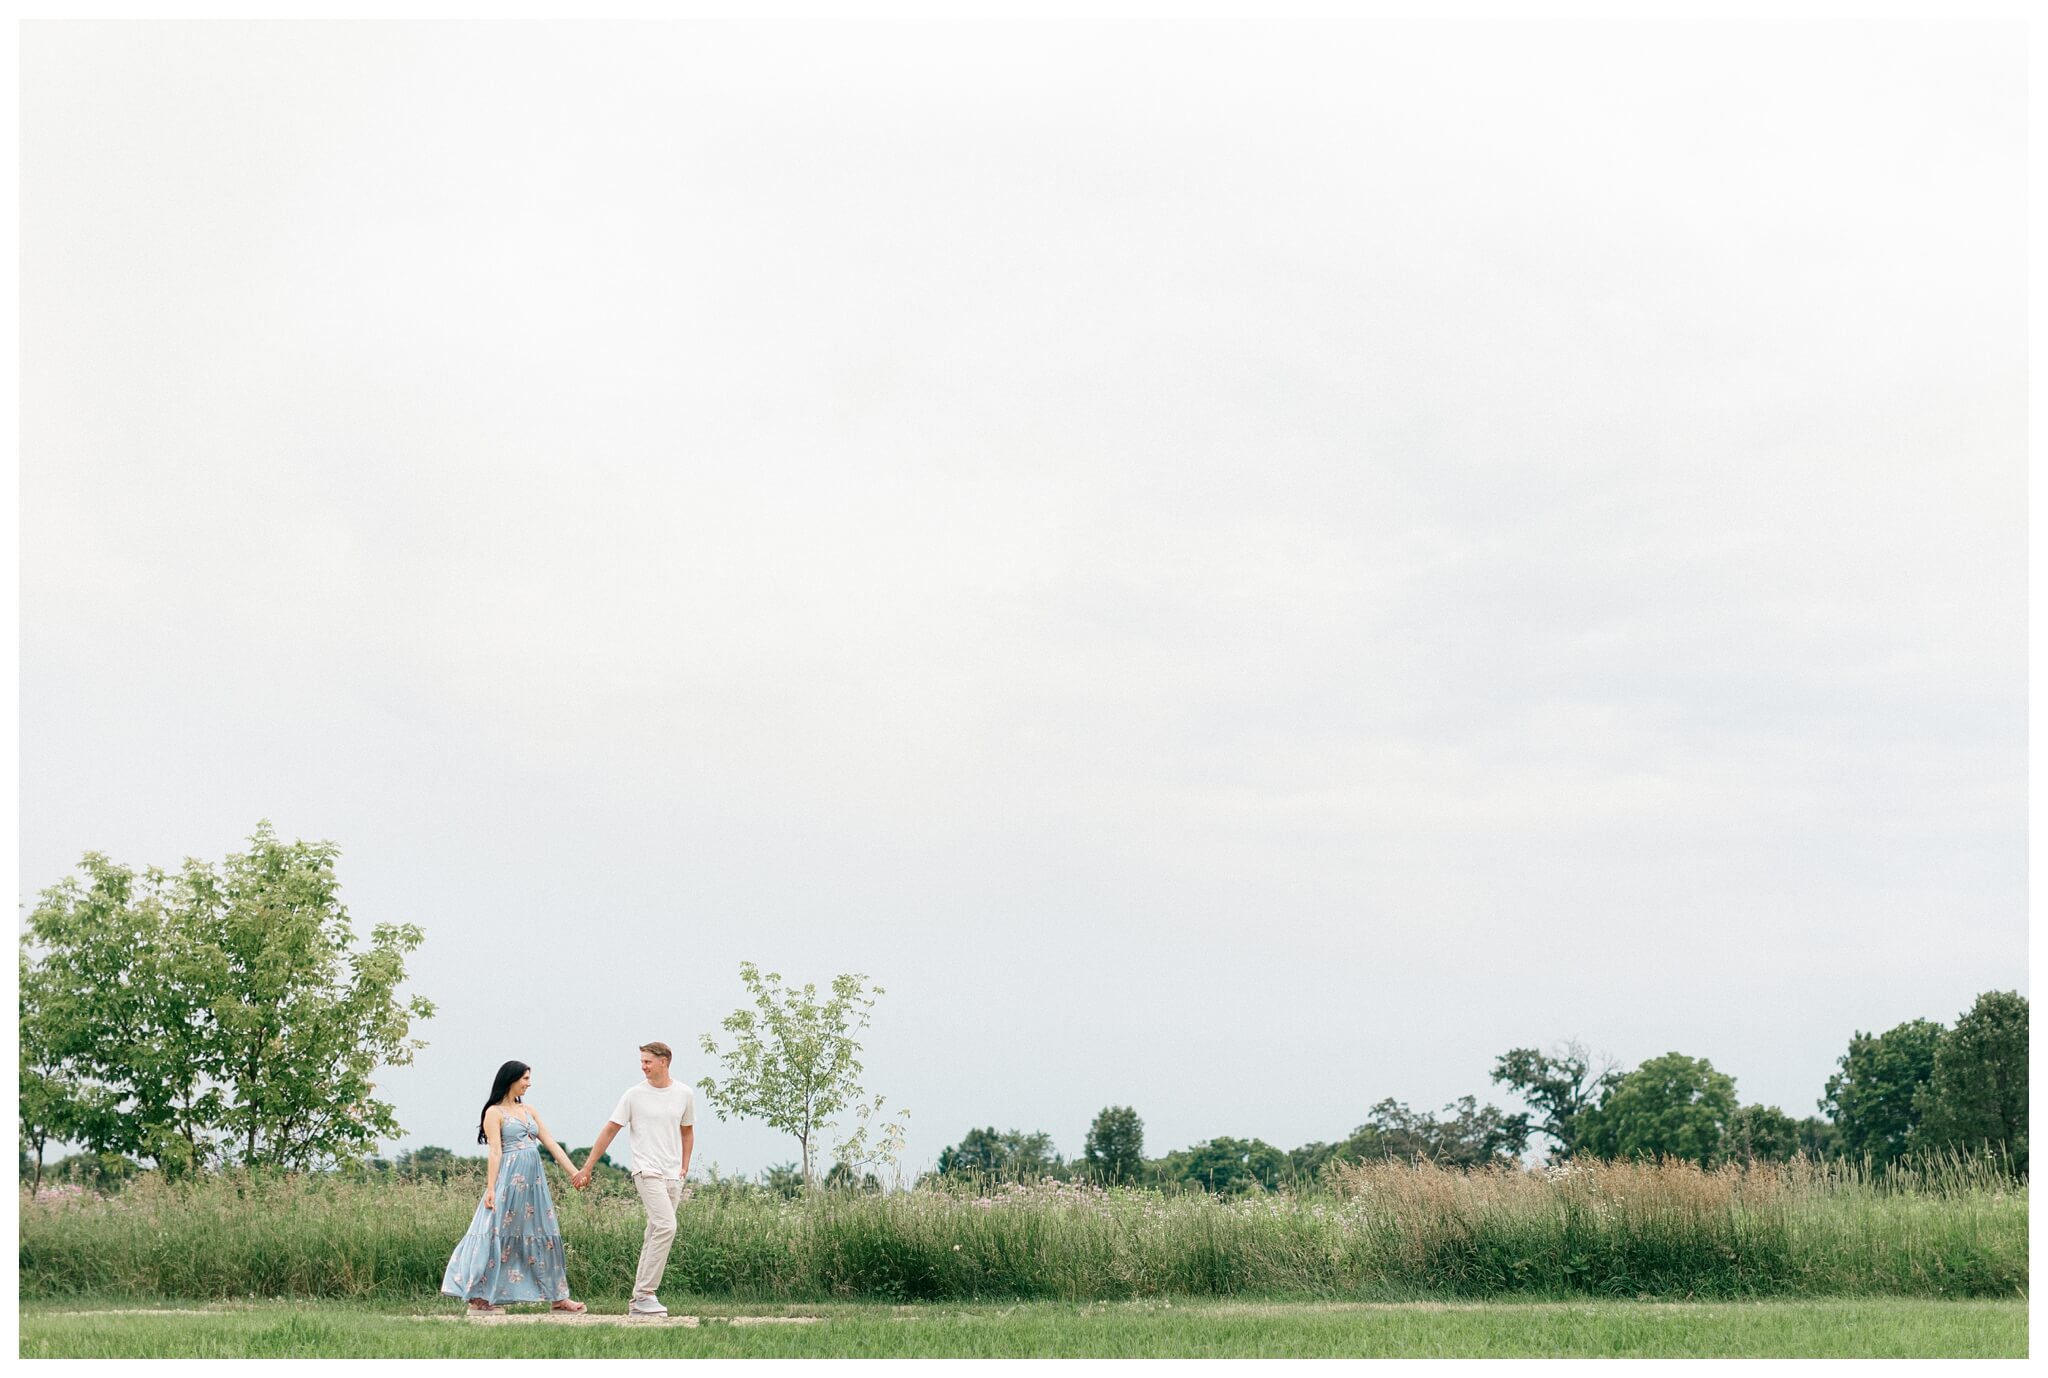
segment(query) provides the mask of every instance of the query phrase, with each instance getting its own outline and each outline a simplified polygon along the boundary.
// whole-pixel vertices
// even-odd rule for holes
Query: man
[[[670,1079],[671,1049],[663,1042],[640,1045],[640,1065],[645,1080],[626,1090],[571,1182],[580,1189],[588,1184],[594,1166],[621,1128],[629,1132],[631,1148],[631,1176],[648,1216],[629,1316],[664,1316],[668,1313],[656,1296],[676,1232],[676,1214],[693,1150],[694,1128],[694,1096],[690,1088]]]

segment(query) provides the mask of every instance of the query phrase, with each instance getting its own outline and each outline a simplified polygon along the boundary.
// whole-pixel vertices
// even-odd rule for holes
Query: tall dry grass
[[[1337,1168],[1323,1192],[1223,1199],[1048,1183],[972,1195],[930,1189],[879,1195],[829,1193],[788,1201],[755,1190],[704,1190],[684,1207],[665,1286],[672,1292],[749,1299],[1125,1298],[1134,1296],[1236,1294],[1360,1297],[1425,1294],[1704,1297],[1854,1294],[1997,1297],[2027,1287],[2027,1190],[1985,1166],[1959,1161],[1879,1181],[1852,1168],[1808,1164],[1705,1172],[1683,1164],[1576,1163],[1559,1170],[1469,1172],[1394,1163]],[[142,1180],[115,1196],[22,1202],[20,1259],[22,1295],[97,1293],[200,1298],[254,1295],[429,1298],[476,1203],[478,1184],[225,1176],[184,1184]],[[555,1182],[573,1286],[580,1295],[623,1296],[629,1288],[645,1219],[629,1189],[615,1182],[580,1195]]]
[[[2026,1288],[2026,1191],[1990,1161],[1950,1156],[1876,1177],[1864,1166],[1844,1162],[1734,1165],[1708,1170],[1680,1161],[1576,1161],[1549,1169],[1456,1171],[1425,1164],[1337,1164],[1330,1184],[1359,1214],[1391,1271],[1424,1288],[1474,1293],[1556,1290],[1615,1295],[1731,1295],[1883,1292],[1916,1295],[1999,1295]]]

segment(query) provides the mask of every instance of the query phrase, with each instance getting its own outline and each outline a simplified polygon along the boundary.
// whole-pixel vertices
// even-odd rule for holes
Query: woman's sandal
[[[479,1303],[479,1299],[471,1299],[468,1308],[471,1315],[502,1315],[507,1314],[504,1307],[486,1302]]]
[[[581,1313],[587,1310],[586,1305],[580,1301],[570,1300],[564,1300],[553,1303],[552,1308],[555,1311],[569,1313]]]

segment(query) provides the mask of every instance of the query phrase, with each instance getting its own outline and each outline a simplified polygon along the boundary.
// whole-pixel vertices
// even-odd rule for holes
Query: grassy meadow
[[[1799,1163],[1708,1171],[1677,1163],[1578,1163],[1547,1171],[1460,1171],[1394,1162],[1341,1168],[1317,1192],[1222,1198],[1048,1183],[973,1192],[822,1193],[792,1201],[755,1189],[700,1189],[684,1207],[664,1292],[740,1302],[1101,1302],[1185,1298],[1286,1298],[1331,1300],[1896,1298],[2015,1299],[2027,1291],[2027,1189],[1967,1163],[1877,1181],[1849,1166]],[[386,1181],[337,1175],[264,1179],[229,1174],[182,1184],[145,1179],[112,1196],[21,1201],[19,1258],[22,1298],[307,1299],[379,1302],[429,1301],[480,1194],[477,1181]],[[577,1194],[550,1170],[576,1295],[597,1304],[626,1298],[645,1220],[628,1187],[614,1180]]]

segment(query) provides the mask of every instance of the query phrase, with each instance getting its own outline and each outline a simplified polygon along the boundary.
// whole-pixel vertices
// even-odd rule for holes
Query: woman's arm
[[[558,1144],[546,1126],[544,1121],[537,1109],[530,1106],[542,1143],[564,1172],[573,1177],[577,1170],[573,1161]]]
[[[485,1209],[495,1209],[494,1193],[502,1156],[501,1131],[502,1110],[494,1106],[485,1113],[484,1122],[488,1146],[485,1201]]]

